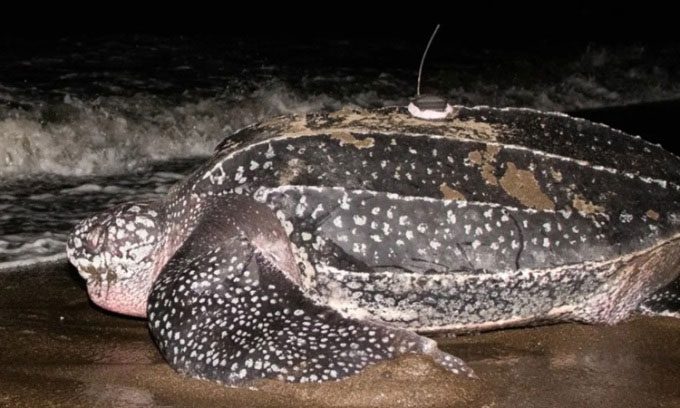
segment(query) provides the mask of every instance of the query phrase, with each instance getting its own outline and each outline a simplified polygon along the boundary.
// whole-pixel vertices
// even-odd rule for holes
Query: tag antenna
[[[426,57],[432,42],[439,29],[441,24],[437,24],[428,42],[425,50],[422,56],[421,60],[418,74],[417,87],[417,96],[420,96],[420,88],[422,71],[424,63]]]

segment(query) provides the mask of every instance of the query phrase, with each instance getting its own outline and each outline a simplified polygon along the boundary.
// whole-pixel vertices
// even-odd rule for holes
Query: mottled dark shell
[[[458,200],[498,209],[511,207],[534,217],[545,212],[545,223],[535,222],[536,227],[525,240],[532,249],[551,248],[545,259],[530,259],[531,267],[554,266],[558,263],[610,258],[645,248],[670,238],[680,230],[680,159],[659,146],[603,125],[557,113],[546,113],[525,109],[459,108],[456,116],[445,121],[427,122],[410,117],[404,109],[389,108],[371,112],[343,111],[333,114],[310,115],[292,120],[286,117],[248,128],[227,139],[217,148],[218,154],[206,168],[207,172],[219,173],[224,158],[242,152],[249,146],[248,160],[265,164],[267,146],[278,146],[275,164],[281,167],[259,177],[272,177],[272,184],[339,187],[349,190],[369,190],[406,196]],[[243,162],[243,188],[247,188],[250,163]],[[482,215],[494,231],[497,219]],[[225,180],[225,187],[238,187],[238,180]],[[229,167],[238,168],[232,157]],[[556,225],[545,224],[556,219]],[[501,230],[515,228],[511,224]],[[261,143],[272,138],[271,143]]]
[[[620,291],[632,279],[616,272],[634,257],[663,248],[663,255],[675,251],[680,224],[680,159],[658,146],[603,125],[557,113],[545,113],[532,110],[457,107],[454,115],[443,121],[425,121],[411,117],[403,107],[366,111],[345,110],[334,113],[279,118],[244,129],[220,143],[213,159],[182,184],[201,197],[232,193],[249,194],[272,207],[286,229],[293,244],[309,294],[345,311],[361,308],[379,319],[390,321],[390,313],[377,311],[376,302],[393,311],[399,301],[397,291],[406,297],[418,285],[439,285],[442,289],[420,290],[423,298],[413,301],[437,314],[455,316],[469,324],[520,318],[532,314],[508,299],[514,296],[551,299],[546,311],[575,304],[588,297],[611,296],[611,286]],[[678,256],[663,256],[663,263],[646,273],[644,288],[628,289],[615,295],[630,308],[643,297],[673,279]],[[411,326],[429,328],[445,325],[423,312]],[[461,316],[472,305],[477,310],[502,311],[497,315]],[[506,292],[510,282],[528,282],[526,291]],[[456,293],[456,304],[446,305],[454,291],[472,293],[473,300]],[[358,287],[335,300],[339,287]],[[409,278],[400,283],[385,278],[385,272],[397,276]],[[532,284],[538,278],[553,279],[552,283]],[[497,284],[489,285],[480,279],[497,279]],[[383,294],[388,288],[393,297],[385,301]],[[401,315],[394,320],[402,323],[407,320]]]

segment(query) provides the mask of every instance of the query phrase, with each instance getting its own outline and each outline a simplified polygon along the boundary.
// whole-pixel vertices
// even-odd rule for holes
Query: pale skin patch
[[[368,137],[361,139],[357,139],[352,133],[348,132],[335,132],[331,134],[331,138],[340,141],[340,145],[351,145],[359,149],[364,149],[373,147],[375,142],[374,138]]]
[[[556,170],[551,167],[550,169],[550,173],[554,181],[558,182],[562,182],[563,178],[563,176],[561,172],[557,170]]]
[[[478,151],[473,151],[468,154],[468,159],[473,163],[481,167],[480,170],[482,176],[486,183],[491,185],[498,186],[498,180],[494,173],[495,168],[493,164],[496,160],[496,155],[500,152],[501,148],[499,146],[491,145],[487,145],[486,150],[482,152]]]
[[[555,206],[554,202],[542,191],[534,175],[531,171],[517,169],[516,165],[512,162],[506,162],[506,170],[499,182],[501,187],[511,196],[527,207],[539,210],[554,210]]]
[[[332,135],[338,133],[365,133],[373,131],[377,132],[390,133],[399,128],[401,133],[434,134],[452,138],[486,141],[496,141],[499,135],[507,132],[507,126],[471,120],[460,120],[451,115],[445,120],[437,121],[421,120],[410,115],[395,112],[388,115],[362,110],[343,109],[327,115],[327,121],[310,123],[306,116],[286,117],[276,118],[261,128],[270,128],[278,134],[293,137],[316,136],[322,131],[326,131]]]
[[[495,162],[495,158],[498,153],[500,152],[501,148],[500,146],[494,145],[487,145],[486,151],[484,152],[484,156],[487,161],[490,162]]]
[[[486,163],[482,166],[481,170],[481,174],[485,181],[487,183],[491,185],[498,186],[498,180],[494,173],[493,174],[493,169],[494,169],[492,165],[488,163]]]
[[[283,116],[272,119],[267,126],[275,129],[279,129],[281,133],[291,133],[304,134],[312,131],[307,126],[306,116],[296,116],[292,117],[286,116]]]
[[[648,218],[653,220],[656,221],[659,219],[660,215],[659,213],[651,209],[649,209],[645,214],[647,217]]]
[[[576,195],[572,201],[572,206],[578,211],[587,215],[602,213],[606,210],[603,206],[597,205],[590,201],[585,199],[582,195]]]
[[[464,132],[468,134],[472,134],[476,135],[478,139],[493,141],[497,140],[498,132],[498,127],[490,124],[489,123],[479,122],[473,120],[463,121],[454,118],[452,125],[460,129]]]
[[[450,187],[445,183],[442,183],[439,187],[444,199],[454,200],[458,200],[462,201],[466,200],[465,196],[460,192],[457,190]]]
[[[481,165],[483,162],[483,160],[481,152],[476,150],[471,152],[468,155],[468,159],[473,163],[477,165]]]

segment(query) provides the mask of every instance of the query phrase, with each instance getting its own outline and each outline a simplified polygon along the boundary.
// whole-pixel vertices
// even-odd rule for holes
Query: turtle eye
[[[97,248],[103,241],[103,233],[104,231],[102,227],[95,227],[89,232],[87,234],[85,238],[85,244],[87,245],[88,249],[93,250]]]

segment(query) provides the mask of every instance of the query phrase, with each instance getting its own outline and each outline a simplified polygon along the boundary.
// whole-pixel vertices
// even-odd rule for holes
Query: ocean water
[[[70,229],[82,218],[123,201],[162,196],[175,183],[208,157],[219,142],[239,128],[277,115],[335,110],[344,107],[375,107],[406,104],[415,92],[417,69],[425,39],[292,38],[286,39],[195,37],[126,36],[122,37],[67,37],[55,39],[0,39],[0,270],[36,263],[63,261],[65,240]],[[499,49],[451,42],[445,39],[434,44],[424,71],[423,90],[444,96],[454,103],[469,105],[521,106],[554,111],[570,111],[680,98],[680,46],[671,44],[633,44],[543,43]]]

